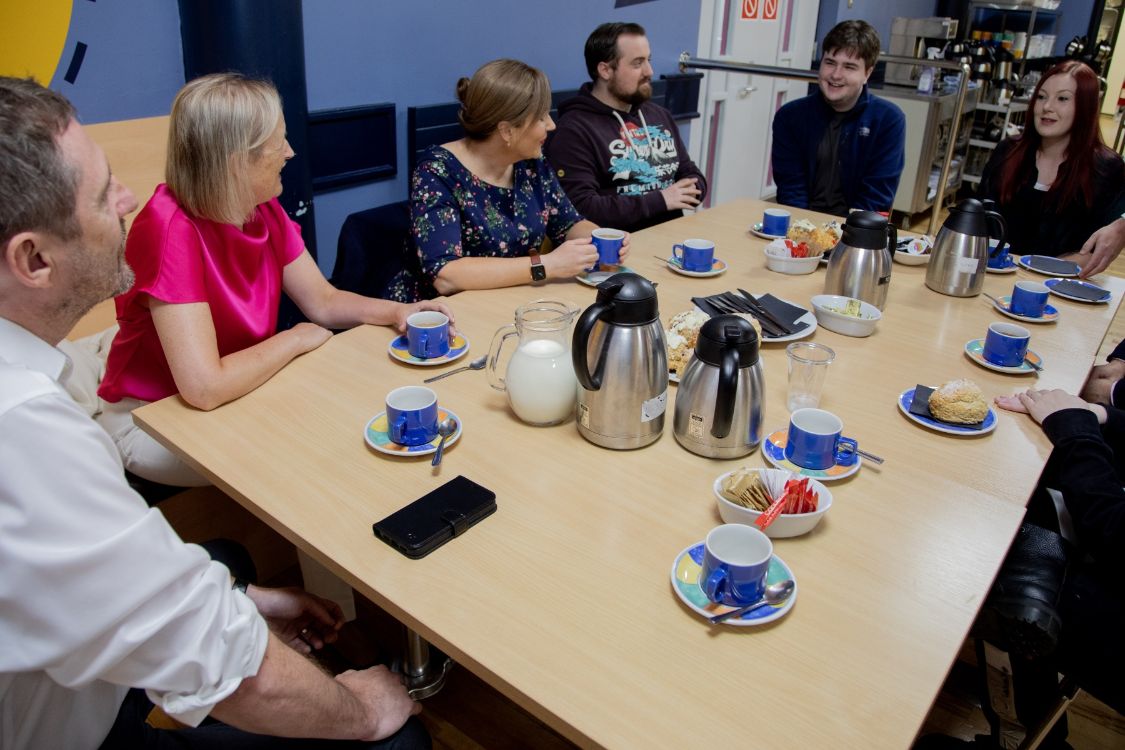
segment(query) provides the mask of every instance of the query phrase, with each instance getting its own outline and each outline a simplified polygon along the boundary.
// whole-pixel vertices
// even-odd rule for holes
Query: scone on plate
[[[700,328],[709,319],[708,315],[698,310],[693,310],[681,312],[672,317],[666,330],[665,335],[668,351],[668,363],[669,371],[681,376],[693,354]]]
[[[946,383],[934,390],[929,399],[929,409],[934,418],[946,422],[960,424],[977,424],[983,421],[988,413],[988,405],[979,386],[969,379],[958,379]]]
[[[790,226],[787,233],[787,238],[799,242],[811,242],[817,229],[816,225],[812,222],[806,219],[798,219],[791,222]]]

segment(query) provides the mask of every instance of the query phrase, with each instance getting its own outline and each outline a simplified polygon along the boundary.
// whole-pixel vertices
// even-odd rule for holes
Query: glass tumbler
[[[786,350],[788,362],[788,384],[787,407],[790,412],[807,407],[818,407],[827,370],[835,356],[834,350],[824,345],[811,342],[795,342],[788,345]]]

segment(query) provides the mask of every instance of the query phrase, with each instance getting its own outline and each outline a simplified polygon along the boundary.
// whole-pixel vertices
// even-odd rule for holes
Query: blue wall
[[[398,115],[399,175],[390,180],[319,195],[315,199],[318,250],[322,269],[331,272],[339,227],[350,212],[407,198],[405,114],[407,106],[453,101],[455,81],[490,59],[515,56],[545,70],[555,88],[575,88],[587,79],[581,50],[588,33],[602,21],[636,21],[645,26],[653,49],[653,65],[657,74],[676,72],[679,52],[695,51],[699,24],[699,4],[682,0],[656,0],[617,9],[614,0],[571,0],[551,4],[521,0],[412,0],[303,0],[309,111],[377,102],[395,102]],[[73,100],[84,122],[92,123],[167,114],[174,94],[184,83],[177,3],[170,0],[115,0],[111,2],[74,1],[68,40],[52,86]],[[88,44],[85,59],[74,85],[62,80],[77,41]]]

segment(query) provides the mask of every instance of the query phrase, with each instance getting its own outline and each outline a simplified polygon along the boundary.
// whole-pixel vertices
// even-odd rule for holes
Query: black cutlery
[[[767,320],[777,328],[783,331],[786,336],[796,332],[791,326],[781,321],[762,305],[760,301],[753,295],[739,287],[738,291],[758,313],[755,317],[763,318]]]
[[[760,323],[764,336],[775,338],[786,335],[783,329],[764,319],[750,308],[749,304],[729,294],[720,294],[704,298],[692,298],[694,303],[709,314],[714,315],[708,311],[708,307],[718,311],[718,314],[738,314],[743,313],[752,315]]]

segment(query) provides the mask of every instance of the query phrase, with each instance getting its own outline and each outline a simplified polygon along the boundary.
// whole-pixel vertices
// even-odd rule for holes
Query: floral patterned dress
[[[557,245],[564,241],[567,231],[582,218],[571,204],[546,160],[542,158],[517,162],[513,169],[513,187],[504,188],[486,183],[468,171],[451,152],[440,146],[433,146],[418,164],[412,179],[410,207],[413,239],[421,264],[421,277],[406,269],[392,281],[390,297],[398,301],[409,302],[436,296],[433,281],[445,264],[463,257],[526,257],[547,238]]]

